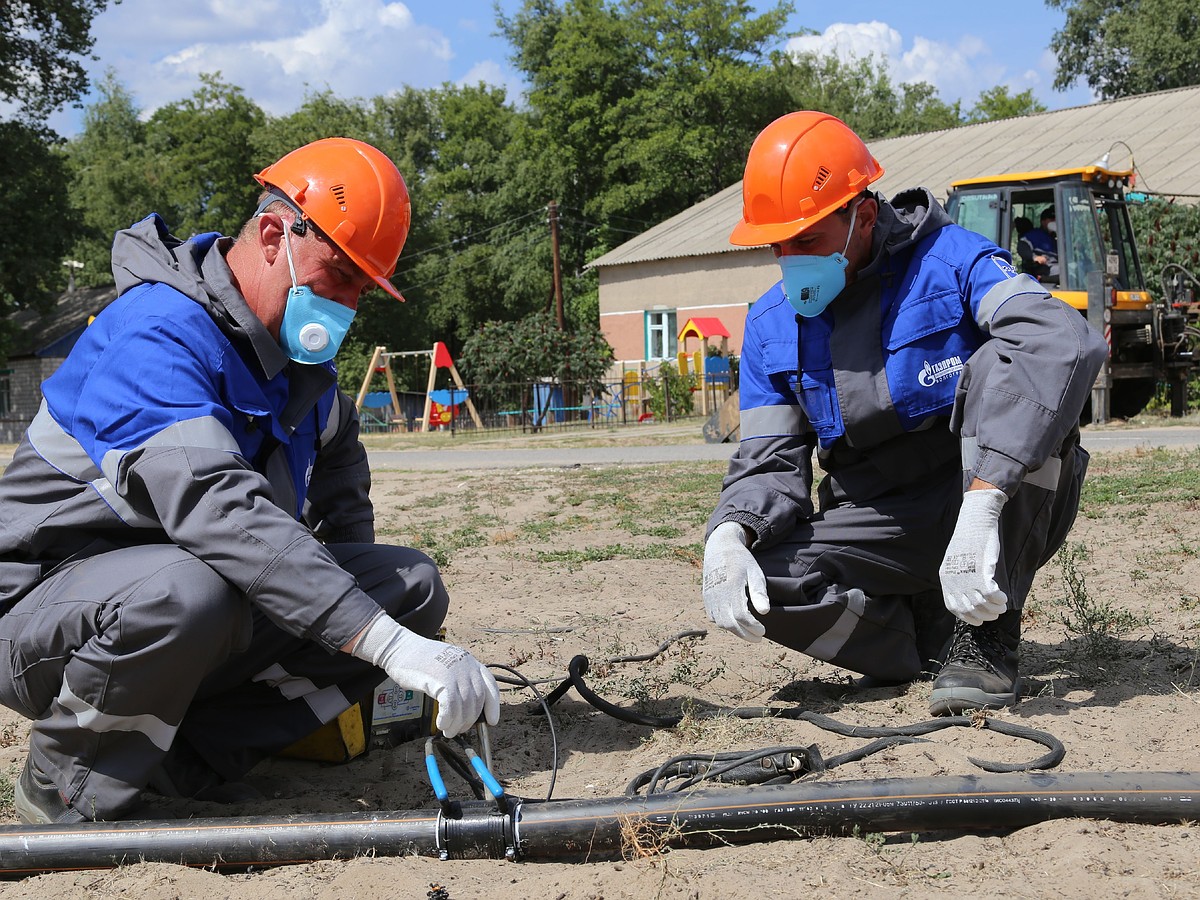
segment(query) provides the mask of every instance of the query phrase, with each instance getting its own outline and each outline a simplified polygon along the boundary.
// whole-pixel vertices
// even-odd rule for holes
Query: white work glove
[[[1007,597],[995,581],[1000,549],[999,519],[1007,497],[1002,490],[990,488],[965,491],[954,531],[939,571],[945,605],[950,612],[969,625],[976,626],[996,619],[1007,608]]]
[[[425,638],[400,625],[385,614],[379,614],[365,630],[353,650],[353,655],[379,667],[401,687],[422,692],[438,702],[437,729],[448,738],[466,732],[482,717],[490,726],[498,723],[500,708],[499,691],[493,675],[466,650],[451,644]]]
[[[766,614],[770,608],[765,577],[761,568],[748,548],[748,539],[743,525],[729,520],[717,526],[708,538],[705,547],[702,589],[705,606],[709,619],[719,626],[750,642],[759,642],[765,634],[765,626],[750,613],[750,606],[760,614]]]

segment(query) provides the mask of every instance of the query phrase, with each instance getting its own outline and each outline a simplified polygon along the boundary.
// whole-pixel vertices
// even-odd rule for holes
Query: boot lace
[[[995,661],[1004,658],[1005,649],[996,631],[995,623],[989,622],[979,626],[971,626],[961,621],[956,622],[952,644],[945,666],[984,669],[995,674],[1000,674]]]

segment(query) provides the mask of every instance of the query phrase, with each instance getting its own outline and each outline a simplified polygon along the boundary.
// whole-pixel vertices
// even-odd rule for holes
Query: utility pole
[[[548,204],[548,209],[551,238],[553,262],[553,286],[557,323],[560,330],[565,330],[565,321],[562,288],[561,264],[559,244],[558,209],[557,201],[551,200]]]

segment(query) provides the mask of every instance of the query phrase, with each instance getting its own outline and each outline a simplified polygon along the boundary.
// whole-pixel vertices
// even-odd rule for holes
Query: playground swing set
[[[431,350],[392,352],[381,346],[375,347],[355,402],[360,415],[366,423],[369,418],[377,424],[383,424],[389,430],[402,423],[407,424],[407,418],[402,415],[403,408],[396,387],[391,361],[405,358],[429,357],[430,363],[421,416],[415,421],[422,433],[453,423],[460,405],[465,405],[476,427],[482,429],[482,422],[468,391],[444,342],[438,341]],[[436,389],[438,369],[447,369],[453,382],[453,387],[446,389]],[[370,392],[371,382],[377,374],[384,374],[386,381],[387,391]],[[384,419],[375,411],[390,409],[390,413]]]

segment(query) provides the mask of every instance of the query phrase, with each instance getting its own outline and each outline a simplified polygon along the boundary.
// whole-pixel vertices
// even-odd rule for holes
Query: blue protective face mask
[[[297,285],[287,228],[284,232],[286,254],[293,285],[289,292],[280,331],[280,343],[291,360],[304,364],[319,364],[332,360],[339,350],[357,311],[327,298],[315,294],[310,287]]]
[[[846,272],[849,262],[845,254],[852,236],[858,207],[857,203],[852,211],[848,236],[843,251],[826,256],[806,255],[790,255],[780,257],[778,261],[782,272],[783,289],[786,297],[799,315],[806,317],[814,317],[821,314],[846,286]]]

